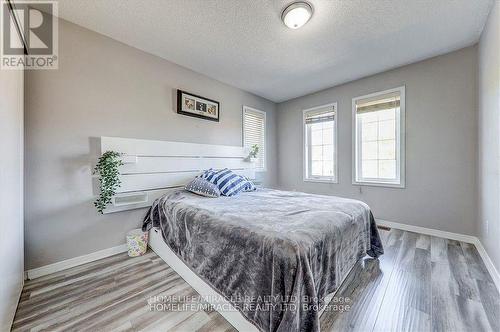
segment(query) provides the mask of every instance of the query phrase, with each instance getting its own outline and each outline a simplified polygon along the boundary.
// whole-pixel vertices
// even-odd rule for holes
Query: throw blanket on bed
[[[367,254],[375,258],[384,253],[375,223],[369,207],[364,202],[336,197],[265,189],[230,197],[210,198],[201,197],[183,190],[175,191],[156,200],[145,218],[143,230],[149,230],[152,226],[161,228],[165,242],[191,270],[203,279],[235,306],[245,317],[262,331],[319,331],[319,313],[324,296],[333,292],[338,288],[358,259]]]

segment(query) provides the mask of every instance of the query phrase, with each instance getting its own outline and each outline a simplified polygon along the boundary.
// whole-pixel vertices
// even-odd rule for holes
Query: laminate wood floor
[[[378,259],[365,258],[356,265],[321,317],[321,331],[500,331],[500,296],[478,253],[473,245],[420,234],[392,229],[381,233],[385,247],[385,254]],[[27,281],[23,290],[13,325],[14,331],[235,331],[219,313],[204,307],[181,311],[163,310],[161,306],[151,311],[152,300],[169,298],[171,304],[182,306],[182,298],[194,299],[198,294],[153,252],[138,258],[130,258],[124,253],[47,276]]]

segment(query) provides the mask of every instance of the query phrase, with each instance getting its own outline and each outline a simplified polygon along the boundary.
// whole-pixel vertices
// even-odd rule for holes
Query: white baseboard
[[[478,237],[477,239],[476,237],[476,241],[474,244],[479,253],[495,284],[499,292],[500,292],[500,274],[496,268],[488,254],[482,244]]]
[[[389,221],[375,218],[376,224],[380,226],[398,229],[428,235],[449,239],[460,241],[462,242],[475,244],[478,239],[474,236],[467,235],[456,233],[450,232],[434,229],[417,226],[410,225]]]
[[[32,279],[47,275],[53,273],[77,266],[94,261],[127,251],[127,247],[126,243],[121,245],[105,249],[85,255],[65,260],[44,266],[37,268],[28,270],[27,273],[28,279]]]
[[[380,219],[375,218],[376,224],[380,226],[398,229],[408,231],[444,238],[463,242],[473,244],[476,248],[493,280],[499,292],[500,292],[500,275],[479,239],[475,236],[461,234],[423,227],[404,224]]]

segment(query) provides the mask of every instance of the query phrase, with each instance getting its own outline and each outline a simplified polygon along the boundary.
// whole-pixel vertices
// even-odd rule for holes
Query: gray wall
[[[478,233],[482,243],[496,267],[500,272],[500,148],[500,57],[499,53],[500,47],[500,3],[496,1],[479,42],[478,95],[479,114],[478,119],[478,174],[479,196],[478,205],[479,215],[478,219],[479,223]]]
[[[0,70],[0,230],[0,275],[3,279],[0,283],[0,331],[10,331],[20,293],[23,285],[24,271],[23,228],[23,125],[23,72],[19,70]]]
[[[370,205],[376,218],[408,224],[467,234],[475,234],[476,204],[476,94],[476,47],[470,47],[455,52],[365,78],[282,103],[278,105],[278,136],[279,186],[285,189],[349,197],[364,201]],[[351,98],[395,87],[406,84],[406,189],[352,186],[351,169]],[[337,101],[339,109],[338,126],[338,146],[339,184],[305,183],[302,179],[302,109]]]
[[[28,71],[25,76],[26,100],[26,264],[29,269],[122,244],[127,231],[140,225],[144,210],[100,216],[94,208],[91,178],[91,157],[90,137],[111,136],[231,145],[242,145],[242,105],[247,105],[267,112],[267,144],[268,172],[262,175],[264,183],[271,186],[276,185],[276,120],[274,103],[227,85],[68,22],[59,20],[59,69],[52,71]],[[221,105],[220,123],[197,119],[176,114],[174,92],[177,87],[219,101]]]

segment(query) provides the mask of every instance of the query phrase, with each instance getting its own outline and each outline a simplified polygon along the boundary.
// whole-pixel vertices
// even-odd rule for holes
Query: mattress
[[[384,252],[370,208],[363,202],[338,197],[265,189],[230,197],[210,198],[199,196],[184,190],[173,191],[156,200],[146,215],[143,226],[144,231],[156,226],[161,230],[164,241],[189,268],[236,307],[245,318],[262,331],[319,331],[319,315],[325,296],[336,291],[358,259],[366,255],[377,257]]]

